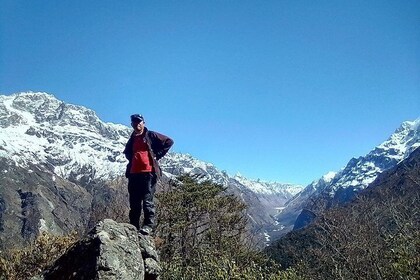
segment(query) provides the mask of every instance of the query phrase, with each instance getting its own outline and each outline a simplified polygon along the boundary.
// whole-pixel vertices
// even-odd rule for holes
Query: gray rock
[[[153,238],[151,235],[147,235],[139,234],[139,242],[140,248],[144,262],[145,272],[145,280],[155,280],[159,279],[159,276],[162,270],[159,264],[160,261]]]
[[[52,267],[39,276],[35,276],[30,280],[75,279],[84,279],[107,280],[121,279],[128,280],[158,280],[162,270],[159,263],[159,259],[152,236],[147,236],[139,235],[135,227],[129,224],[123,223],[118,223],[110,219],[105,219],[97,224],[89,233],[86,238],[79,241],[60,258],[55,263]]]
[[[144,267],[143,260],[141,256],[141,251],[138,245],[137,229],[133,226],[128,224],[119,224],[111,220],[107,219],[97,225],[95,235],[101,242],[100,253],[98,260],[97,266],[98,279],[142,279],[144,272]]]
[[[157,261],[159,261],[158,255],[156,251],[155,245],[151,236],[147,236],[140,234],[139,235],[139,242],[142,255],[144,259],[149,258],[151,258]]]
[[[86,238],[77,243],[65,254],[61,258],[57,260],[53,267],[45,272],[43,276],[45,280],[52,279],[88,279],[107,280],[122,279],[129,280],[134,279],[144,279],[145,270],[138,239],[136,228],[131,225],[123,223],[117,223],[111,219],[106,219],[98,224],[88,235]]]

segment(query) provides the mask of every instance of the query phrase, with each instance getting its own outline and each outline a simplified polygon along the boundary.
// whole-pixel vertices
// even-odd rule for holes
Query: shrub
[[[55,260],[59,257],[76,241],[77,237],[76,232],[67,236],[57,236],[44,232],[39,235],[35,241],[26,248],[12,249],[2,253],[0,257],[0,279],[15,280],[26,280],[33,276],[41,273],[45,269],[54,263]]]
[[[236,258],[226,252],[207,252],[202,257],[200,263],[188,265],[184,265],[182,258],[178,257],[173,259],[170,262],[162,261],[163,272],[162,279],[167,280],[185,280],[189,279],[200,280],[218,279],[247,280],[261,279],[270,280],[303,280],[304,278],[298,276],[296,272],[292,269],[282,271],[279,266],[272,262],[265,256],[255,251],[243,250],[243,248],[238,248],[235,252],[239,253]],[[243,252],[238,252],[239,250]]]
[[[160,241],[161,264],[163,269],[162,279],[172,279],[176,280],[189,279],[268,279],[277,279],[296,280],[300,279],[293,270],[281,271],[280,267],[263,254],[246,245],[248,234],[247,229],[247,216],[245,212],[246,206],[238,197],[228,193],[223,186],[207,181],[198,181],[191,177],[183,176],[170,182],[169,189],[156,195],[159,201],[157,234]]]
[[[331,208],[323,213],[319,213],[314,223],[303,229],[291,232],[268,248],[268,252],[284,267],[296,267],[300,263],[298,271],[312,279],[420,279],[420,259],[419,255],[420,239],[420,213],[419,162],[410,165],[403,165],[390,175],[386,174],[378,179],[352,202],[342,207]]]

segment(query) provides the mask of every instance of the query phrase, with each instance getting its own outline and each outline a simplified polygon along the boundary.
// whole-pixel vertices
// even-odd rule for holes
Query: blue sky
[[[239,172],[249,178],[307,184],[331,170],[336,172],[352,158],[364,155],[387,138],[404,120],[414,120],[420,116],[420,1],[249,1],[245,0],[173,1],[46,1],[0,0],[0,94],[10,94],[23,91],[41,91],[51,93],[61,100],[94,109],[103,121],[129,125],[129,114],[143,113],[149,128],[171,136],[175,140],[174,151],[190,154],[232,174]]]

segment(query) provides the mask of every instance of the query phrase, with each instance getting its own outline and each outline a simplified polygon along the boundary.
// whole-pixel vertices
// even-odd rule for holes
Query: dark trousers
[[[143,225],[148,226],[153,228],[155,221],[155,205],[153,200],[155,191],[156,183],[156,174],[151,172],[144,172],[146,173],[131,174],[128,179],[128,190],[129,194],[130,210],[129,214],[130,224],[134,225],[138,229],[140,229],[140,224],[139,222],[142,210],[143,208],[144,214],[144,220]]]

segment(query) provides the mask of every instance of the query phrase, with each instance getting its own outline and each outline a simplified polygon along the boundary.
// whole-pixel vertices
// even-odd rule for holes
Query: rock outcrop
[[[33,280],[68,279],[86,279],[109,280],[122,279],[126,280],[159,279],[159,275],[161,270],[158,255],[152,237],[148,236],[139,235],[135,227],[129,224],[123,223],[118,223],[110,219],[105,219],[97,224],[89,233],[86,238],[82,239],[74,245],[47,270],[40,276],[33,278]]]

